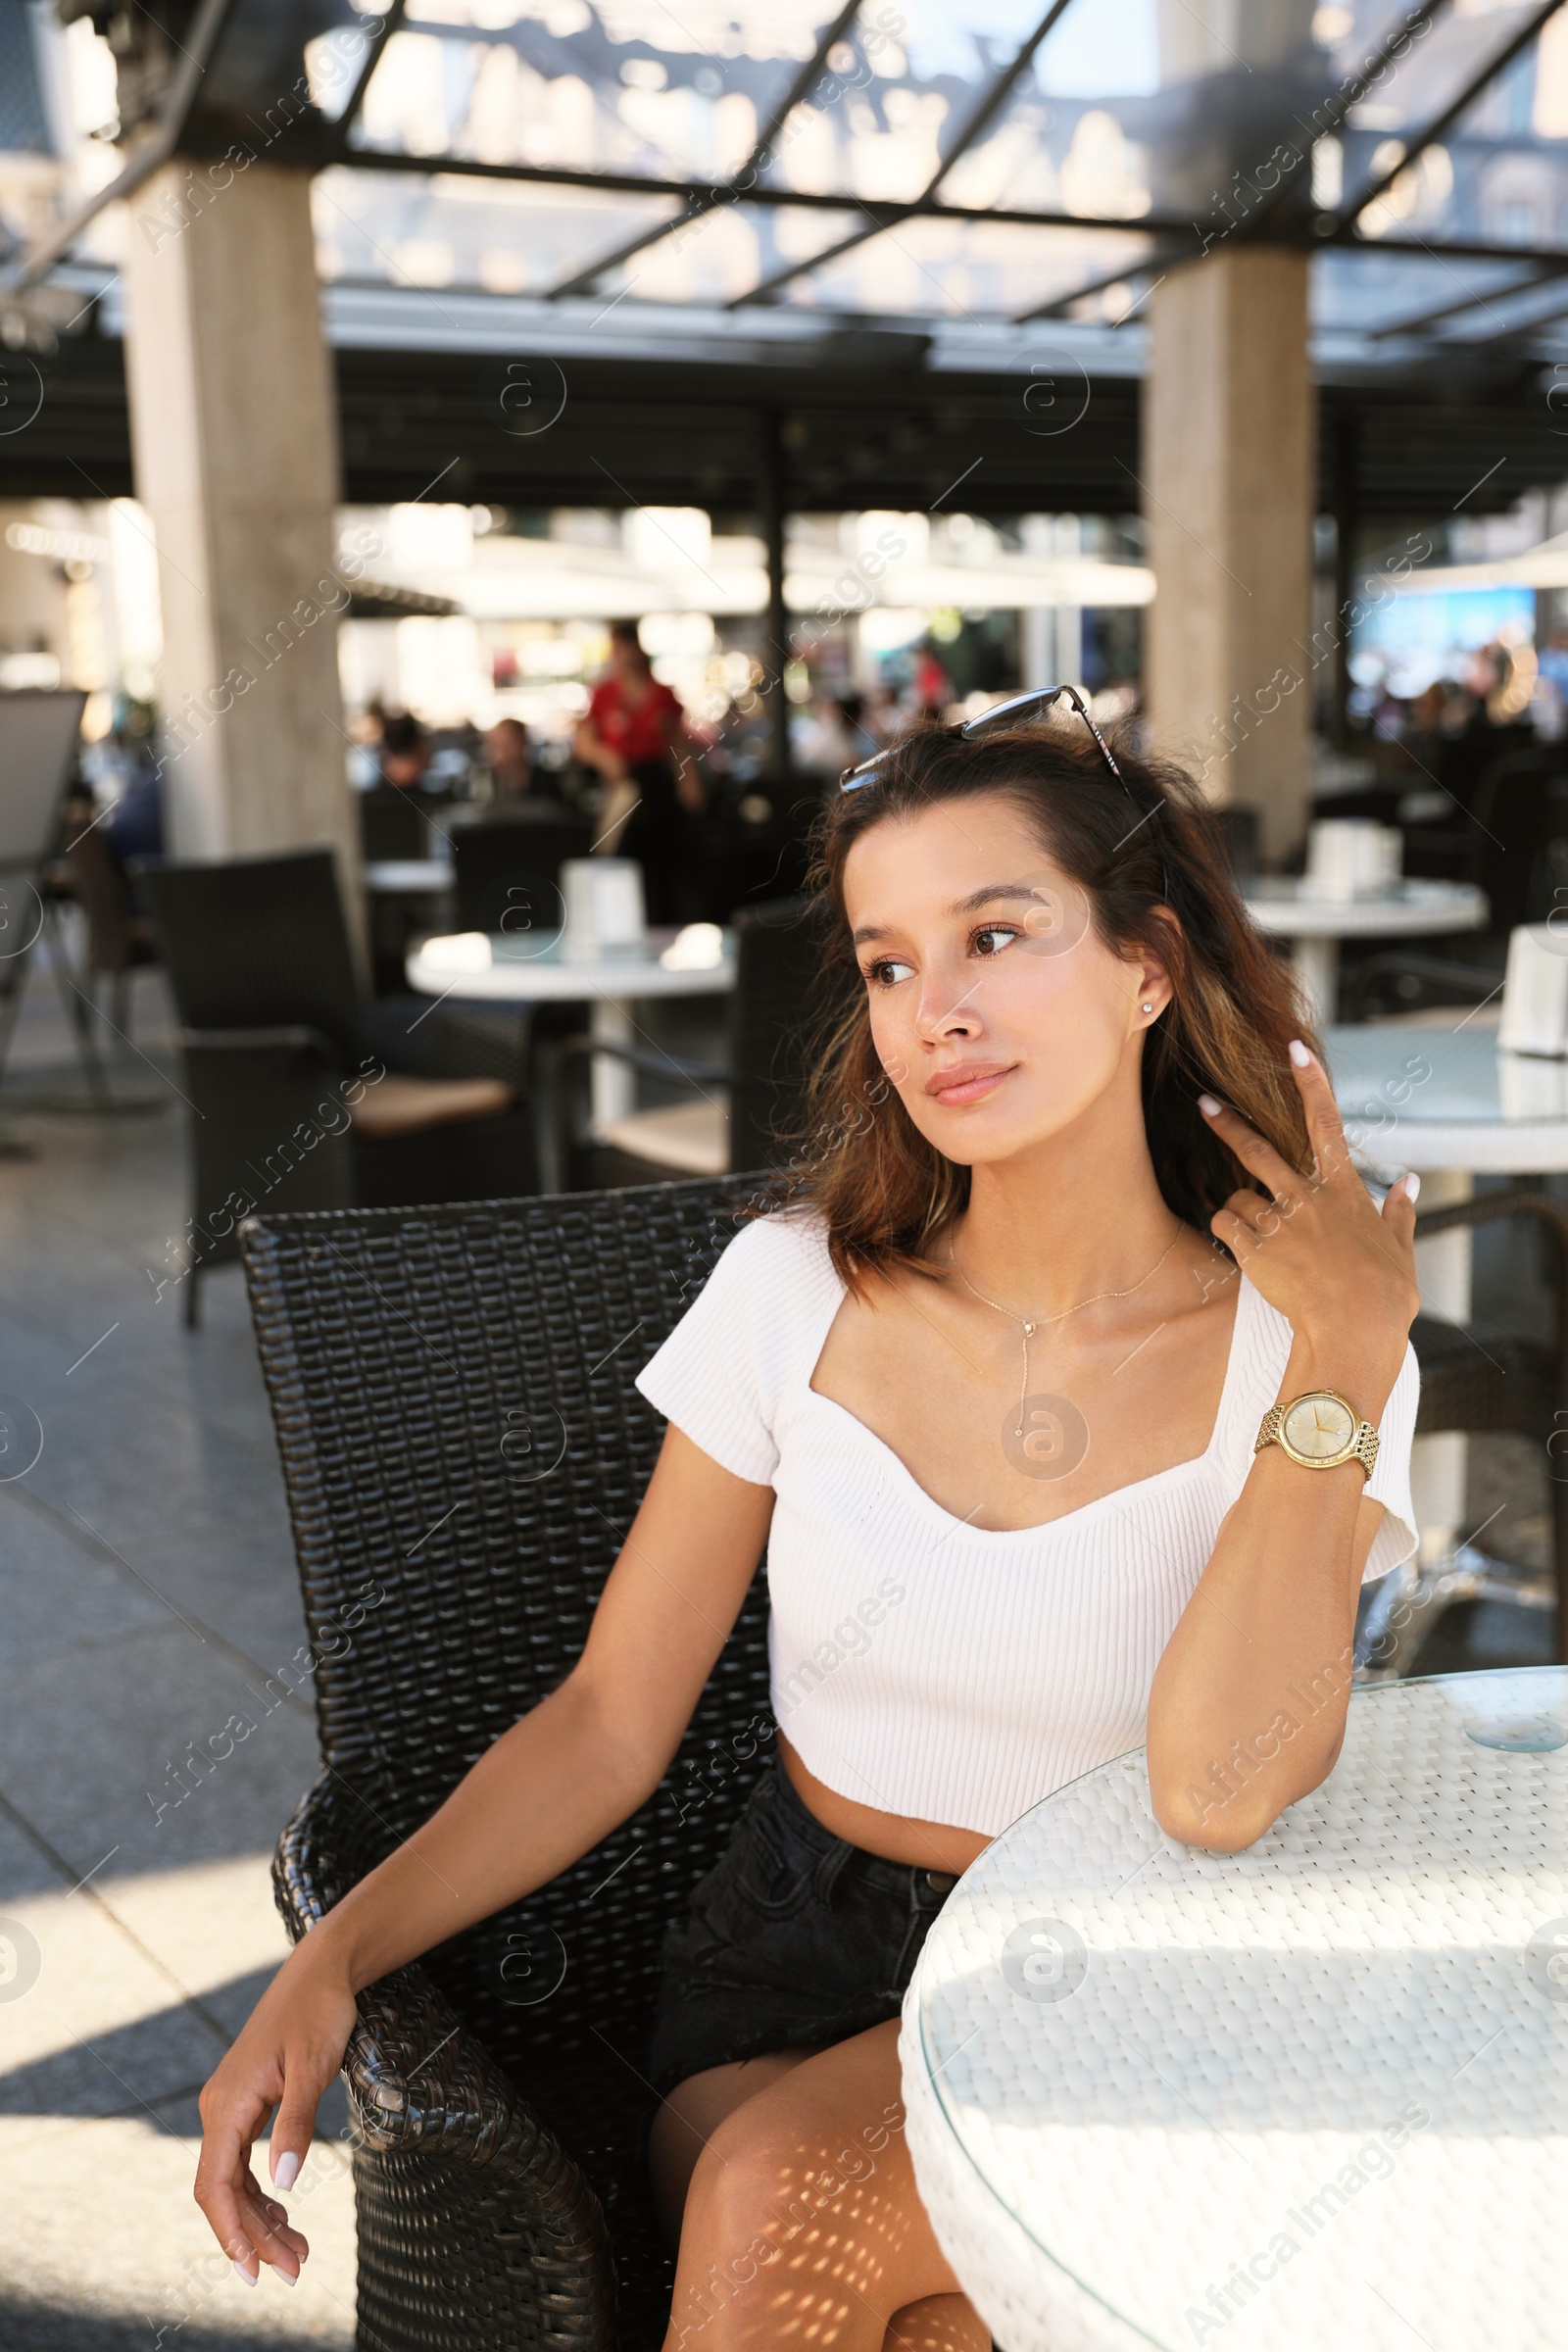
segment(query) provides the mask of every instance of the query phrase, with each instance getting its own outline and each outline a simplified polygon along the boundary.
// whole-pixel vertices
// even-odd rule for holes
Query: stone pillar
[[[1210,799],[1258,808],[1264,857],[1275,858],[1298,842],[1306,822],[1311,773],[1313,520],[1315,510],[1315,406],[1307,354],[1307,257],[1298,251],[1237,244],[1171,272],[1151,298],[1151,361],[1144,393],[1144,504],[1156,589],[1146,638],[1146,689],[1154,746],[1193,768]]]
[[[128,203],[125,235],[126,361],[136,492],[156,530],[163,617],[166,825],[173,856],[218,859],[328,843],[338,852],[347,906],[357,906],[358,845],[341,724],[335,627],[355,566],[335,563],[339,461],[334,379],[320,322],[307,172],[256,163],[222,180],[223,166],[194,173],[170,164]]]

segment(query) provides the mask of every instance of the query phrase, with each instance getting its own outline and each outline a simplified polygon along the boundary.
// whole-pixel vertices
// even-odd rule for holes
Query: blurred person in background
[[[498,814],[525,800],[533,781],[532,752],[526,728],[516,717],[502,717],[483,737],[483,754],[492,783],[492,806]]]
[[[795,748],[802,767],[830,776],[836,782],[845,771],[872,756],[880,745],[864,724],[864,698],[853,692],[838,696],[819,695],[809,714],[801,720]]]
[[[691,822],[704,809],[706,797],[697,761],[700,747],[689,730],[681,704],[669,688],[655,679],[634,621],[612,623],[610,662],[573,737],[576,757],[600,775],[609,788],[595,851],[633,858],[643,868],[648,920],[656,925],[690,920],[699,901],[697,845]]]
[[[941,722],[955,699],[955,689],[951,675],[939,658],[930,640],[921,641],[915,657],[913,684],[915,697],[920,714],[931,721]]]
[[[430,759],[431,749],[428,733],[417,719],[407,711],[388,715],[383,722],[380,744],[380,781],[402,790],[416,789],[423,782]]]

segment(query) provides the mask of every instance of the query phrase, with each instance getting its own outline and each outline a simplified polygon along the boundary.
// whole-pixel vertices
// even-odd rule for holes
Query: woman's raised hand
[[[308,1937],[275,1978],[200,2096],[203,2141],[194,2189],[195,2198],[239,2275],[254,2286],[264,2263],[292,2285],[309,2251],[306,2236],[288,2226],[285,2207],[262,2188],[252,2168],[252,2150],[270,2113],[276,2108],[270,2143],[272,2182],[285,2191],[293,2185],[310,2147],[318,2101],[338,2072],[356,2018],[355,1998],[346,1981],[308,1955]]]
[[[1237,1113],[1204,1095],[1199,1104],[1211,1127],[1267,1192],[1239,1189],[1210,1219],[1212,1233],[1230,1250],[1253,1286],[1291,1323],[1294,1334],[1328,1360],[1345,1359],[1393,1385],[1419,1303],[1413,1250],[1416,1179],[1404,1178],[1390,1189],[1380,1213],[1353,1165],[1327,1073],[1302,1044],[1292,1045],[1291,1058],[1316,1164],[1309,1176],[1298,1173]]]

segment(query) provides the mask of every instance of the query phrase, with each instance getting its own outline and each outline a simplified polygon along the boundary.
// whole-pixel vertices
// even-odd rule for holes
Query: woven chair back
[[[143,866],[138,878],[151,909],[181,1024],[188,1029],[213,1030],[297,1025],[318,1029],[333,1042],[347,1066],[360,1056],[360,1004],[332,853],[323,849],[220,863]]]
[[[427,1818],[491,1741],[560,1683],[582,1649],[595,1602],[643,1494],[662,1429],[632,1381],[684,1310],[744,1216],[750,1178],[419,1210],[355,1210],[251,1221],[242,1243],[262,1360],[272,1402],[302,1581],[323,1760],[366,1802],[382,1852]],[[600,1846],[517,1909],[434,1957],[432,1969],[466,2018],[536,2091],[550,2069],[613,2049],[636,2077],[665,1926],[717,1856],[770,1747],[763,1582],[759,1576],[662,1790]]]

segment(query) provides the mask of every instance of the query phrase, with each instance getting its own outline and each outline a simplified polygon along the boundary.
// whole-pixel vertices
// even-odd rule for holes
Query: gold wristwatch
[[[1254,1447],[1254,1454],[1275,1443],[1300,1467],[1330,1469],[1351,1460],[1359,1461],[1368,1479],[1373,1471],[1379,1446],[1379,1434],[1369,1422],[1359,1419],[1349,1402],[1336,1392],[1325,1390],[1306,1393],[1291,1401],[1271,1407],[1262,1420]]]

